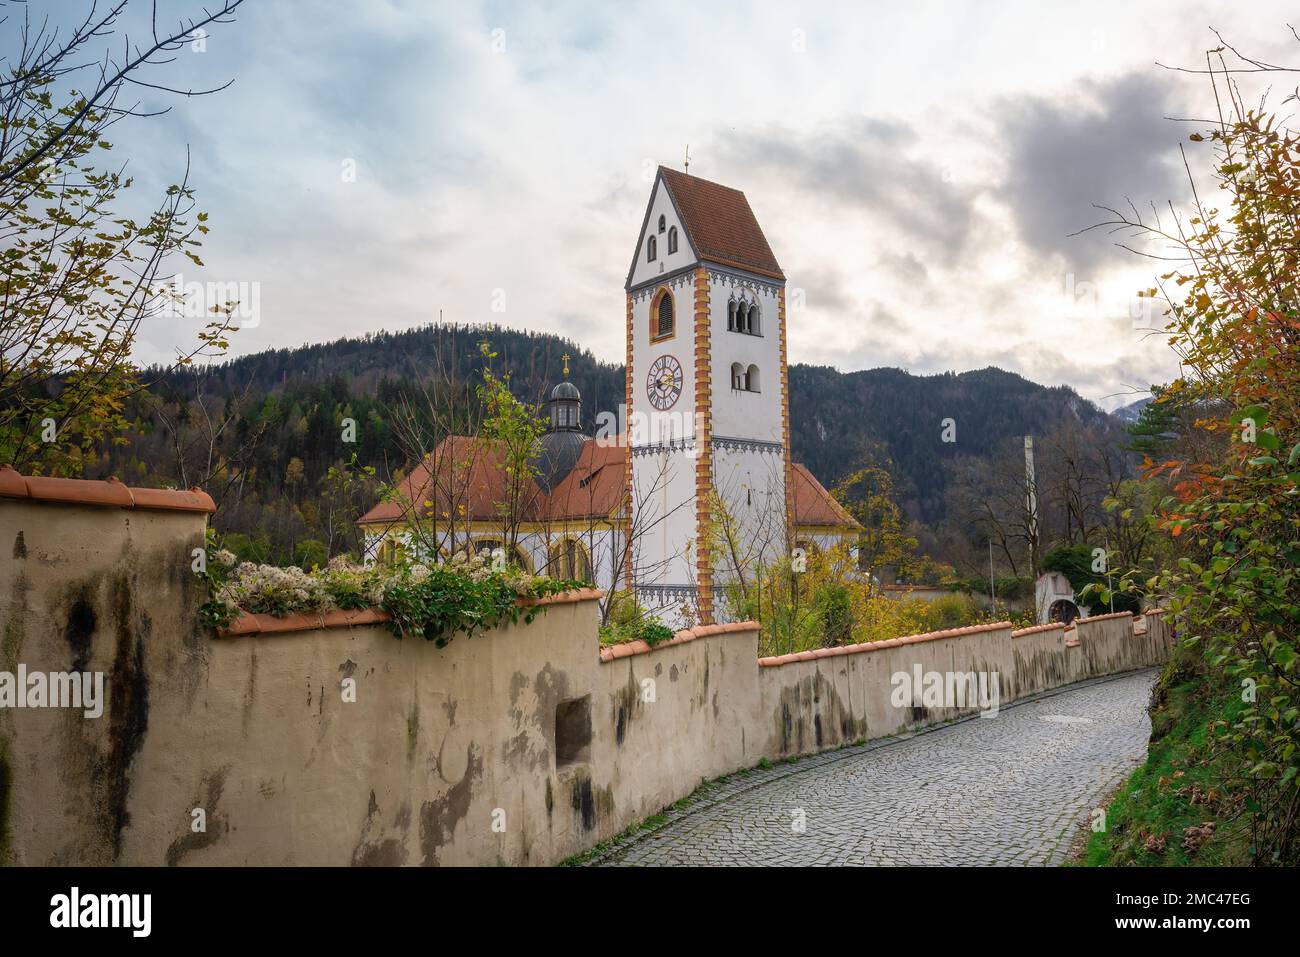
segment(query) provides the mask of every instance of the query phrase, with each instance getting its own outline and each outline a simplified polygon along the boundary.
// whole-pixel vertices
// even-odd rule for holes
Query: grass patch
[[[1091,834],[1077,863],[1089,866],[1238,866],[1250,864],[1249,823],[1242,796],[1227,792],[1223,782],[1234,780],[1234,773],[1208,743],[1210,725],[1219,719],[1230,720],[1243,708],[1239,693],[1230,687],[1219,685],[1175,657],[1161,676],[1156,689],[1152,720],[1152,735],[1146,763],[1137,769],[1116,793],[1106,813],[1106,831]]]

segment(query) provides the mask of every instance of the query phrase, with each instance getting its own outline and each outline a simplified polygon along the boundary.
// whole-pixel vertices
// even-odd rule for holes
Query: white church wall
[[[780,374],[779,303],[777,286],[710,268],[710,341],[713,402],[712,430],[715,435],[756,439],[778,443],[783,441],[781,425],[782,401]],[[761,335],[754,335],[728,330],[728,302],[733,297],[759,303],[761,319]],[[761,378],[758,393],[733,388],[732,367],[735,362],[744,367],[757,366]]]
[[[737,530],[736,537],[740,561],[747,570],[772,564],[785,555],[785,507],[784,460],[780,450],[756,449],[714,444],[714,486],[725,503]],[[716,570],[721,579],[730,580],[728,564],[731,556],[720,556]]]
[[[673,336],[652,340],[653,327],[652,306],[660,283],[632,292],[633,352],[632,375],[632,403],[628,425],[632,432],[631,441],[634,446],[653,444],[692,433],[695,425],[694,308],[694,278],[691,273],[669,279],[664,283],[673,297],[675,327]],[[648,374],[655,359],[669,354],[680,363],[682,370],[682,388],[680,396],[672,407],[661,412],[650,405],[647,395]]]
[[[635,266],[632,272],[632,286],[663,276],[690,265],[696,261],[696,255],[691,247],[667,189],[662,180],[658,179],[650,205],[651,211],[637,249]],[[656,238],[657,254],[655,261],[647,261],[646,244],[650,235]],[[668,233],[674,226],[677,230],[678,252],[668,254]],[[665,218],[665,232],[657,232],[658,219],[662,214]]]
[[[657,585],[687,585],[695,583],[694,548],[696,511],[695,504],[695,458],[682,450],[634,454],[633,466],[638,514],[634,521],[636,538],[633,559],[638,584]]]

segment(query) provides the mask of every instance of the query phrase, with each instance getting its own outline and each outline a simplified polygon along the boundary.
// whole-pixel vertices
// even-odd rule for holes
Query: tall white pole
[[[996,606],[995,581],[994,574],[993,551],[991,535],[988,540],[989,552],[990,586],[990,590],[991,602]]]
[[[1036,552],[1038,533],[1038,516],[1037,507],[1036,484],[1032,436],[1026,435],[1024,439],[1025,468],[1026,472],[1026,500],[1029,523],[1030,574],[1036,573]]]

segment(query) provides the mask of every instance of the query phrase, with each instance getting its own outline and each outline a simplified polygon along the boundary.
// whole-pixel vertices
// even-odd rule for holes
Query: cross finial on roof
[[[684,172],[689,173],[689,144],[687,144],[685,153]]]
[[[570,358],[569,354],[566,353],[561,356],[563,363],[563,374],[566,379],[569,375],[569,364]]]

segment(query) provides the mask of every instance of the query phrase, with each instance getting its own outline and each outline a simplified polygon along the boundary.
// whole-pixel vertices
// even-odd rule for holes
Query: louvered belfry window
[[[671,295],[666,292],[659,298],[656,336],[660,337],[671,335],[673,331],[673,308]]]

